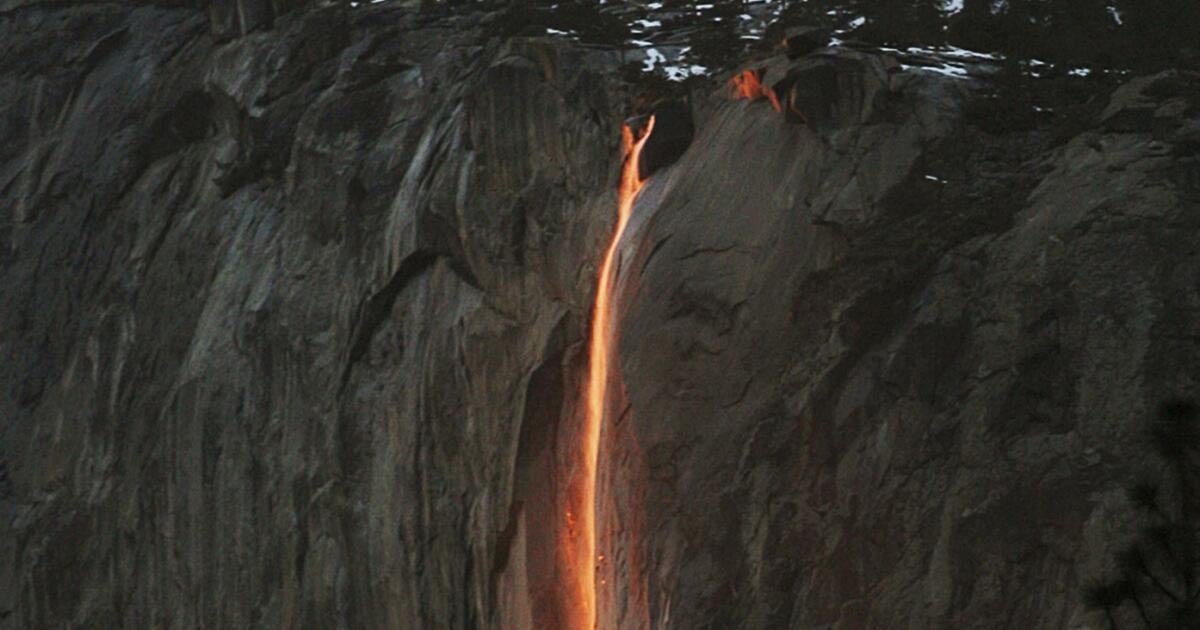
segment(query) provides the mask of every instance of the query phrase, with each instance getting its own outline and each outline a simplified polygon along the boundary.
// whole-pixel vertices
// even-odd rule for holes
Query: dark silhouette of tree
[[[465,11],[470,10],[503,11],[500,36],[543,35],[550,29],[569,33],[585,44],[620,48],[637,39],[668,51],[688,48],[687,60],[715,70],[724,70],[751,49],[774,46],[788,27],[811,26],[837,30],[841,39],[870,45],[938,47],[948,44],[978,51],[997,53],[1014,60],[1036,59],[1068,69],[1080,67],[1148,72],[1177,67],[1200,67],[1200,0],[962,0],[961,4],[942,0],[771,0],[767,2],[670,0],[422,0],[423,10]],[[760,43],[744,36],[750,13],[778,15]],[[321,0],[241,0],[283,6],[308,3],[319,4]],[[658,25],[634,28],[638,22]],[[229,4],[238,0],[212,0]]]
[[[1114,0],[1115,9],[1122,18],[1122,34],[1126,49],[1130,51],[1130,65],[1147,69],[1184,66],[1197,67],[1200,44],[1200,3],[1193,0]]]
[[[1117,572],[1088,586],[1083,594],[1086,605],[1105,614],[1111,629],[1126,627],[1156,630],[1184,630],[1200,628],[1200,532],[1195,519],[1200,512],[1200,412],[1192,401],[1177,400],[1162,404],[1147,431],[1148,442],[1164,467],[1159,481],[1142,480],[1129,487],[1128,494],[1131,502],[1139,512],[1144,524],[1137,538],[1119,552],[1116,559]]]

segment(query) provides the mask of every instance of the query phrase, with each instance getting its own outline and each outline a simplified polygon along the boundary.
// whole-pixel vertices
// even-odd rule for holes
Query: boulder
[[[681,100],[668,100],[657,104],[651,109],[655,121],[653,131],[643,147],[639,163],[639,176],[644,180],[660,169],[673,164],[681,156],[691,143],[695,130],[689,105]]]
[[[828,45],[830,38],[829,30],[817,27],[803,27],[786,28],[781,45],[788,59],[793,60],[798,59]]]
[[[815,57],[800,61],[787,69],[786,75],[771,86],[780,97],[783,112],[788,122],[805,124],[815,131],[823,133],[873,121],[886,106],[890,90],[886,62],[883,58],[848,53],[834,56]]]

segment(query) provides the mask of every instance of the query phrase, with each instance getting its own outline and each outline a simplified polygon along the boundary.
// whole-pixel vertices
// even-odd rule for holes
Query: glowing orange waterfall
[[[597,623],[596,567],[601,557],[597,554],[596,489],[601,427],[604,420],[614,336],[612,304],[612,292],[614,281],[614,263],[619,242],[628,222],[637,196],[645,182],[639,177],[639,159],[641,151],[653,128],[654,120],[652,116],[639,138],[635,139],[629,125],[623,127],[624,150],[626,157],[619,188],[618,221],[600,268],[593,313],[589,351],[589,366],[586,395],[586,411],[582,439],[582,453],[584,465],[584,477],[581,501],[582,511],[574,547],[577,606],[573,612],[572,630],[593,630]]]

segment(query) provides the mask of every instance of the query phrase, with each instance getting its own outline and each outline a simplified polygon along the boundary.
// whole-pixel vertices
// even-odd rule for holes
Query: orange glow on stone
[[[780,101],[774,90],[762,82],[764,72],[747,69],[730,79],[735,91],[735,98],[755,101],[764,97],[768,99],[775,110],[780,113],[782,109]]]

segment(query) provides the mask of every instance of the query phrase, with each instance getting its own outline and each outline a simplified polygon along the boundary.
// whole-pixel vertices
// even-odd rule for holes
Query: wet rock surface
[[[74,5],[15,1],[0,11],[0,584],[0,628],[85,627],[553,628],[563,613],[553,540],[571,524],[558,507],[579,463],[571,461],[595,268],[614,219],[621,124],[634,88],[616,80],[617,54],[539,38],[495,38],[482,14],[429,14],[404,5],[363,10],[238,1],[203,10],[184,3]],[[883,53],[821,49],[749,62],[783,78],[804,123],[760,102],[733,101],[724,81],[688,95],[691,142],[671,149],[643,192],[622,247],[619,282],[622,413],[605,427],[601,479],[602,627],[739,628],[1058,628],[1095,624],[1079,605],[1079,588],[1103,567],[1120,530],[1135,421],[1162,398],[1193,390],[1197,366],[1200,103],[1186,72],[1134,78],[1114,92],[1097,93],[1086,125],[1029,112],[1022,125],[1000,124],[986,85],[907,66]]]

